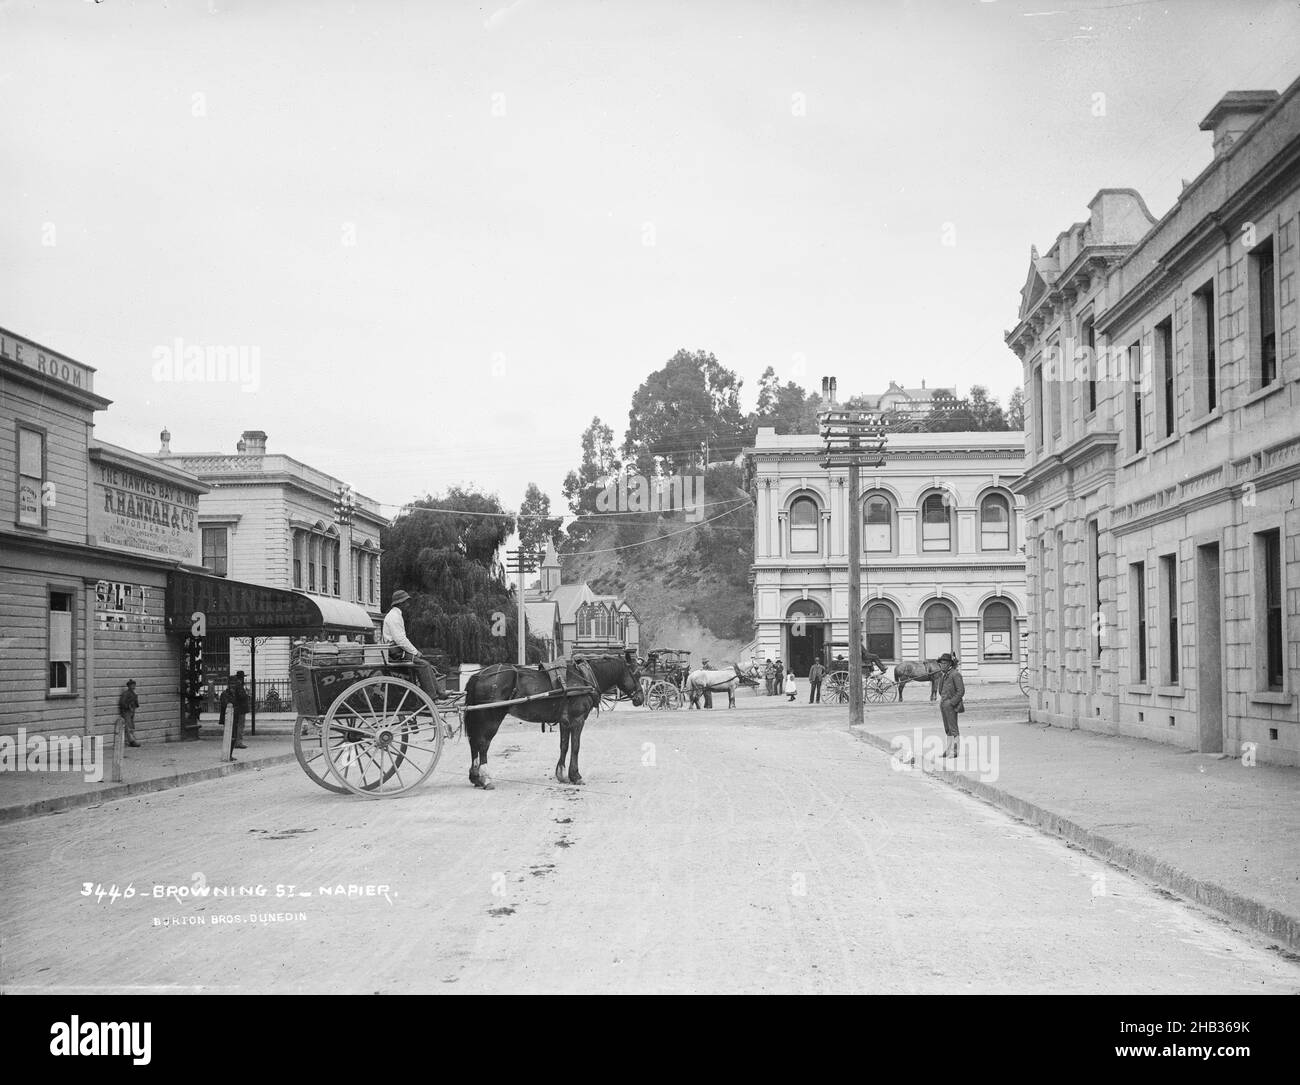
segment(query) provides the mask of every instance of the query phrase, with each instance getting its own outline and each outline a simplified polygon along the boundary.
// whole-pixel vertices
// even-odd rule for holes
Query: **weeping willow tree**
[[[515,529],[514,518],[502,508],[497,497],[454,486],[445,497],[428,497],[413,503],[380,535],[383,548],[382,586],[385,603],[399,587],[412,595],[412,606],[407,621],[407,635],[425,654],[445,658],[448,664],[515,662],[517,646],[516,596],[495,571],[498,550]],[[526,646],[528,661],[544,659],[543,645],[529,635]]]

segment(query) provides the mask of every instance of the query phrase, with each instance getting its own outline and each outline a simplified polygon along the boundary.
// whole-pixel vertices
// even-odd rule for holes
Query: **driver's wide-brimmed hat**
[[[411,599],[410,595],[405,590],[399,589],[393,592],[391,603],[392,606],[396,606]]]
[[[951,653],[944,653],[939,656],[937,661],[941,663],[944,662],[955,663],[955,659]]]

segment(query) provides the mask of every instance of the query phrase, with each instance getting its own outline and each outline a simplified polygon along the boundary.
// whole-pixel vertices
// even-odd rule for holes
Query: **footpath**
[[[1027,701],[1014,686],[970,685],[961,724],[963,747],[959,760],[941,761],[942,723],[925,687],[908,687],[908,701],[866,706],[864,726],[852,729],[858,739],[888,753],[894,769],[928,774],[1059,837],[1101,859],[1269,936],[1288,954],[1300,954],[1300,769],[1251,763],[1240,755],[1204,755],[1149,741],[1028,723]],[[106,762],[103,781],[85,782],[79,773],[0,773],[0,823],[292,762],[293,715],[259,716],[256,736],[248,733],[234,763],[220,762],[221,740],[215,717],[204,717],[200,740],[126,749],[122,782],[113,782]],[[832,715],[847,717],[847,706],[808,706],[806,683],[794,703],[744,690],[737,693],[737,709],[756,709],[822,722]],[[715,698],[713,712],[727,712],[725,696]],[[646,711],[620,705],[619,713]]]
[[[863,727],[853,729],[857,738],[889,753],[897,770],[924,772],[1086,850],[1094,856],[1265,934],[1291,954],[1300,953],[1300,769],[1254,763],[1238,751],[1211,756],[1141,739],[1028,723],[1028,701],[989,687],[968,689],[967,712],[961,715],[962,751],[958,759],[941,760],[943,730],[937,706],[928,701],[928,688],[908,688],[908,702],[866,706]]]
[[[104,733],[102,779],[87,781],[81,772],[0,772],[0,823],[186,785],[294,761],[292,732],[296,717],[290,714],[258,715],[256,735],[245,732],[246,750],[236,750],[234,762],[221,762],[222,731],[217,725],[217,715],[203,715],[199,739],[166,743],[147,743],[124,751],[121,781],[112,781],[112,731]]]

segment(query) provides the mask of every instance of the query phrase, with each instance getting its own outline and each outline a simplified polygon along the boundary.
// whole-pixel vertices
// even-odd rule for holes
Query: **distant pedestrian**
[[[964,711],[964,682],[956,666],[956,661],[950,653],[943,653],[938,659],[942,674],[939,685],[939,702],[945,733],[944,759],[958,756],[960,738],[957,716]]]
[[[795,676],[792,670],[786,673],[784,681],[784,690],[788,700],[792,702],[796,699],[797,689]]]
[[[225,717],[228,707],[233,714],[233,724],[231,750],[247,748],[243,741],[243,733],[246,714],[250,706],[250,698],[244,684],[245,672],[239,671],[228,680],[227,687],[220,697],[220,711],[219,726],[224,728]]]
[[[779,657],[775,662],[774,667],[774,694],[779,696],[783,693],[784,687],[785,669],[782,661]]]
[[[810,687],[809,703],[820,703],[820,693],[822,680],[826,672],[819,659],[811,667],[808,675]]]
[[[139,699],[136,693],[136,683],[135,679],[129,679],[126,683],[119,697],[118,706],[118,717],[121,721],[127,746],[138,748],[141,744],[135,739],[135,715],[139,705]]]
[[[772,660],[767,658],[764,671],[767,696],[772,696],[774,692],[774,688],[775,668]]]

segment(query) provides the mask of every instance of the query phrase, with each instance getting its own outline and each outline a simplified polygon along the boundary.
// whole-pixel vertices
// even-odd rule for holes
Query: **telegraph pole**
[[[519,665],[526,665],[526,633],[524,594],[524,575],[536,570],[539,558],[537,550],[522,547],[513,551],[507,550],[507,570],[518,574],[517,600],[517,652]]]
[[[826,446],[827,459],[821,464],[824,469],[847,467],[849,496],[848,566],[850,726],[863,724],[862,619],[861,611],[862,579],[861,550],[860,467],[882,467],[886,438],[877,418],[863,411],[829,410],[819,414],[820,432]]]

